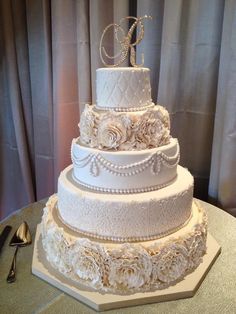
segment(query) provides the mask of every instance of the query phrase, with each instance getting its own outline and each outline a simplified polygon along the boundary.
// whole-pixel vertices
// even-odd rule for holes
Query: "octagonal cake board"
[[[195,293],[218,256],[220,254],[221,248],[214,238],[208,233],[207,244],[207,252],[203,258],[203,261],[194,272],[189,274],[181,281],[175,285],[162,290],[158,290],[153,292],[138,293],[127,295],[120,295],[100,293],[100,292],[90,290],[72,280],[65,277],[52,268],[52,267],[47,260],[42,246],[40,226],[38,224],[35,239],[32,266],[32,273],[59,289],[94,309],[100,311],[144,304],[175,300],[194,296]]]

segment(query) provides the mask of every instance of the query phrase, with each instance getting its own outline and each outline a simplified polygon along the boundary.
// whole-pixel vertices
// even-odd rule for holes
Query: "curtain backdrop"
[[[128,15],[152,15],[153,21],[145,20],[145,35],[143,41],[137,48],[138,63],[142,52],[145,57],[145,65],[151,69],[152,96],[154,101],[158,101],[169,110],[172,124],[171,135],[178,137],[181,147],[181,164],[189,169],[195,177],[195,196],[211,200],[230,212],[236,215],[236,57],[236,4],[234,0],[129,0],[74,0],[1,1],[0,13],[0,143],[1,147],[0,162],[0,219],[28,203],[48,196],[56,191],[57,178],[61,170],[70,163],[70,147],[72,138],[78,136],[78,123],[80,113],[85,103],[95,102],[95,76],[96,68],[101,66],[98,49],[101,34],[106,25]],[[113,37],[107,39],[106,45],[110,50],[114,49]]]

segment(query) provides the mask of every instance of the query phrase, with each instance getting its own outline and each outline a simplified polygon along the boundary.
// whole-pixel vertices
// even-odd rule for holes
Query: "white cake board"
[[[104,294],[90,290],[65,277],[52,268],[48,261],[46,259],[44,251],[42,247],[40,226],[38,224],[35,239],[32,267],[32,273],[80,301],[86,304],[92,308],[98,311],[106,310],[144,304],[180,299],[194,296],[195,293],[204,279],[207,273],[220,253],[221,248],[213,237],[208,232],[207,245],[207,252],[203,258],[203,262],[199,266],[194,272],[188,275],[181,281],[175,285],[163,290],[158,290],[154,292],[137,293],[129,295]]]

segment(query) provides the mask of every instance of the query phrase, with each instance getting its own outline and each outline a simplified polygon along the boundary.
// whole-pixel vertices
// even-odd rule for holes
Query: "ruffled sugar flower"
[[[109,272],[108,279],[110,286],[115,288],[119,290],[134,289],[140,288],[145,285],[149,281],[152,268],[150,257],[146,251],[140,247],[136,247],[129,244],[125,244],[119,249],[110,251],[110,262],[109,266],[110,270]]]
[[[143,115],[142,119],[139,120],[137,127],[136,137],[137,143],[137,148],[142,149],[161,146],[160,145],[161,139],[163,135],[164,129],[165,131],[163,124],[160,120],[156,118],[154,114],[147,113]]]
[[[69,244],[65,239],[59,229],[55,227],[50,227],[52,228],[48,228],[47,233],[43,238],[42,242],[44,249],[46,252],[50,252],[50,256],[49,262],[53,264],[61,273],[67,273],[71,271],[70,261],[69,256],[70,245]],[[48,257],[49,255],[47,255],[47,259]]]
[[[80,133],[80,139],[82,143],[91,145],[91,147],[96,147],[97,145],[97,129],[98,119],[92,109],[92,106],[86,103],[83,113],[82,113],[79,125]]]
[[[203,233],[203,232],[197,230],[196,232],[195,230],[194,236],[192,236],[188,237],[185,241],[185,244],[188,250],[189,262],[188,268],[191,269],[192,269],[198,266],[202,260],[202,256],[205,254],[206,250],[206,237]]]
[[[158,110],[156,111],[157,115],[157,118],[161,120],[165,127],[166,128],[169,130],[170,128],[170,119],[168,111],[162,106],[160,105],[156,105],[156,107]]]
[[[105,253],[100,246],[93,243],[87,239],[80,239],[76,242],[75,249],[71,253],[71,261],[74,272],[80,279],[84,280],[89,281],[98,288],[102,286],[102,283],[105,271],[105,266],[104,259]]]
[[[119,149],[120,150],[125,150],[127,151],[135,149],[136,145],[135,133],[136,133],[135,125],[137,121],[137,117],[134,113],[133,115],[131,114],[130,116],[124,115],[121,118],[123,123],[126,128],[126,133],[127,137],[126,141],[120,144]]]
[[[126,141],[127,137],[127,131],[126,127],[123,122],[119,117],[115,118],[111,118],[108,114],[106,118],[105,116],[100,123],[98,127],[98,131],[97,135],[99,148],[113,149],[117,149],[120,145]]]
[[[177,243],[173,243],[166,246],[159,251],[151,257],[153,265],[152,274],[152,279],[153,283],[160,281],[165,283],[169,283],[173,282],[178,279],[184,274],[187,269],[188,265],[188,254],[187,250],[184,246]]]
[[[54,194],[48,200],[45,207],[44,207],[43,211],[42,222],[41,226],[42,236],[43,238],[46,237],[48,230],[53,224],[51,219],[49,219],[50,215],[49,214],[50,211],[54,206],[57,201],[57,196],[58,195]]]

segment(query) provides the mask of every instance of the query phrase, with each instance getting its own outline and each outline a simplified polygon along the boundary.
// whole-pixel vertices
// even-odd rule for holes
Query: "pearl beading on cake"
[[[190,214],[189,218],[183,223],[177,227],[171,229],[166,232],[159,233],[158,235],[145,236],[141,237],[124,237],[108,236],[104,236],[96,234],[89,232],[83,231],[77,228],[72,226],[65,221],[61,216],[60,214],[56,203],[55,205],[57,210],[57,215],[63,224],[67,226],[67,227],[75,232],[79,233],[80,235],[84,236],[101,240],[116,242],[135,242],[146,241],[157,240],[169,235],[170,234],[176,232],[188,224],[188,223],[192,217],[192,211]]]
[[[105,107],[101,107],[97,105],[95,105],[95,109],[104,111],[108,111],[123,112],[135,112],[142,111],[146,109],[154,107],[156,105],[152,102],[148,103],[147,104],[147,105],[139,107],[131,107],[127,108],[123,107],[108,107],[110,106]]]
[[[126,165],[122,165],[116,164],[110,161],[103,157],[100,153],[96,154],[89,154],[85,157],[80,159],[76,156],[71,148],[71,158],[74,166],[81,168],[87,166],[90,162],[90,174],[95,177],[99,175],[99,165],[106,171],[116,176],[133,176],[138,174],[142,172],[149,167],[152,175],[158,175],[161,170],[161,164],[165,165],[168,168],[172,168],[176,166],[179,162],[180,158],[180,152],[179,145],[177,142],[177,150],[175,155],[170,157],[160,151],[155,152],[150,156],[141,161],[133,163]]]
[[[170,181],[166,182],[162,184],[152,186],[143,188],[134,188],[126,189],[106,188],[95,186],[88,184],[85,183],[79,180],[73,175],[72,174],[73,179],[77,182],[82,186],[91,190],[112,194],[128,194],[139,193],[148,192],[160,189],[165,187],[169,185],[176,180],[176,176]]]

